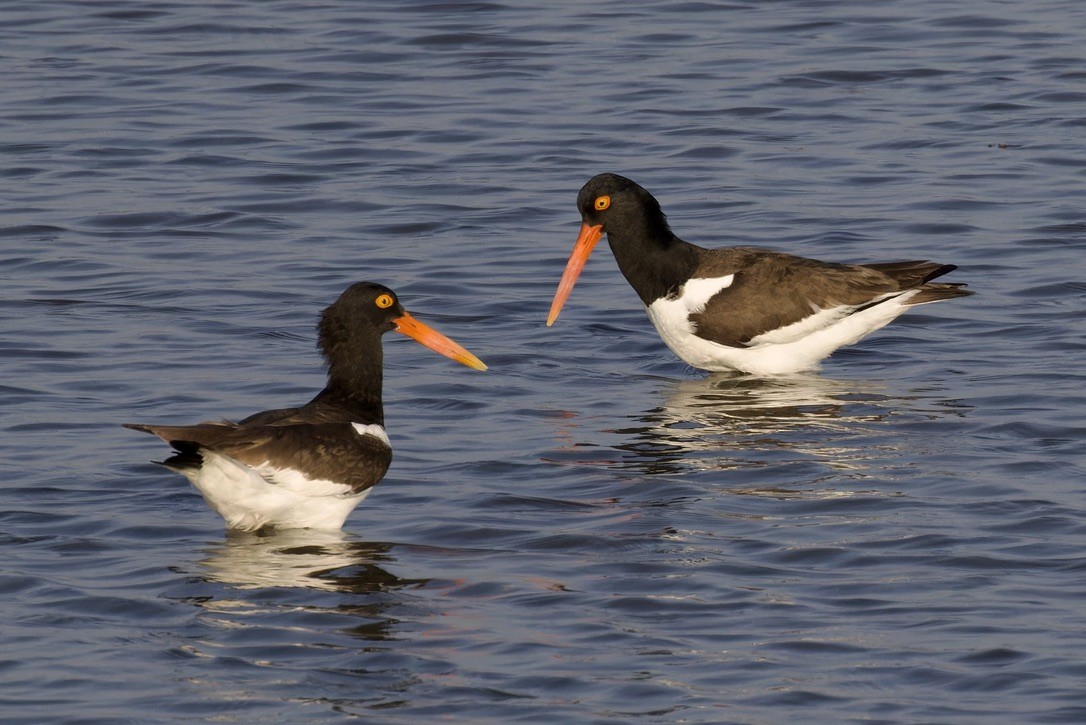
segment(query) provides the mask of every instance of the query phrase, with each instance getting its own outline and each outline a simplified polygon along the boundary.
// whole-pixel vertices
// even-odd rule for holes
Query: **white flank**
[[[885,296],[897,296],[853,314],[854,307],[840,306],[823,310],[812,305],[813,314],[796,323],[764,333],[751,339],[747,347],[732,347],[712,342],[696,336],[690,315],[701,311],[712,296],[732,283],[733,275],[720,278],[689,280],[677,298],[660,298],[645,308],[663,341],[682,359],[693,367],[711,371],[739,370],[757,374],[787,374],[816,367],[820,361],[840,347],[852,344],[868,334],[884,326],[906,310],[908,300],[919,290]]]
[[[354,495],[347,486],[330,481],[308,479],[301,472],[291,469],[274,469],[266,463],[257,468],[252,468],[224,455],[201,448],[204,463],[198,470],[186,469],[181,471],[201,493],[210,506],[224,518],[230,529],[255,530],[267,525],[288,528],[340,529],[352,510],[366,497],[370,489]]]
[[[364,436],[368,435],[376,438],[381,441],[386,445],[391,447],[390,441],[386,432],[382,425],[374,424],[370,424],[352,423],[351,425],[360,436]]]

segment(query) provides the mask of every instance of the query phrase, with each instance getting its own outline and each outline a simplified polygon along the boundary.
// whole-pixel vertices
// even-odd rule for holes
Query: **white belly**
[[[290,469],[252,468],[223,455],[204,449],[200,453],[205,461],[200,468],[181,471],[201,493],[210,506],[224,518],[229,528],[252,531],[262,527],[340,529],[350,513],[368,494],[370,489],[354,495],[347,486],[329,481],[306,479],[300,472]],[[277,482],[269,483],[265,476]]]

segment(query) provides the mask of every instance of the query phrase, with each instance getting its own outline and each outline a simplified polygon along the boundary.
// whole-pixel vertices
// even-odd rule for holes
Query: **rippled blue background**
[[[175,2],[58,0],[0,6],[0,384],[3,505],[0,511],[0,714],[6,722],[596,722],[1081,722],[1086,720],[1086,450],[1086,282],[1086,6],[1076,0],[1025,3],[633,2]],[[575,192],[598,171],[625,173],[657,194],[680,236],[710,246],[751,243],[842,262],[924,258],[958,264],[977,297],[920,308],[806,376],[769,383],[693,372],[665,349],[602,246],[553,329],[542,323],[578,226]],[[397,456],[388,476],[339,533],[232,536],[185,481],[150,464],[166,447],[118,426],[122,421],[189,422],[303,402],[324,382],[313,344],[317,312],[359,278],[391,284],[413,312],[478,353],[492,370],[475,374],[400,338],[386,340],[386,415]]]

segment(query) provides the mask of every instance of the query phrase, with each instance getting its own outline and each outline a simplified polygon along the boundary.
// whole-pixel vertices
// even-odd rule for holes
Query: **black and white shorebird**
[[[918,261],[860,264],[829,263],[751,247],[707,249],[682,240],[672,232],[657,200],[637,183],[616,174],[604,173],[594,177],[580,190],[577,201],[583,224],[552,304],[547,325],[554,322],[595,245],[605,233],[620,270],[641,299],[661,338],[678,356],[693,367],[713,371],[737,370],[757,374],[785,374],[812,368],[838,348],[849,345],[887,324],[910,307],[973,294],[959,283],[931,283],[934,279],[955,269],[955,265]]]
[[[262,411],[237,422],[219,421],[187,426],[124,424],[129,428],[154,434],[173,446],[176,453],[161,464],[187,477],[231,529],[254,531],[263,527],[337,529],[384,475],[392,460],[392,450],[384,426],[382,395],[383,353],[380,336],[393,329],[468,367],[484,371],[487,367],[466,349],[408,314],[391,288],[362,281],[351,286],[322,313],[318,328],[318,346],[328,365],[327,385],[316,397],[301,407]]]

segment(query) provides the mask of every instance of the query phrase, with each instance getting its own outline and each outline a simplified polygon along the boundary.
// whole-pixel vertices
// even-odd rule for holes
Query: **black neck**
[[[383,424],[382,388],[383,380],[383,351],[379,335],[372,330],[348,327],[339,331],[332,343],[328,337],[322,339],[320,345],[328,363],[327,386],[307,405],[321,409],[332,417],[349,422]]]
[[[676,237],[671,231],[664,219],[650,216],[637,220],[630,220],[626,223],[607,227],[608,241],[620,270],[645,305],[650,305],[655,300],[675,293],[692,276],[697,265],[699,248]]]

